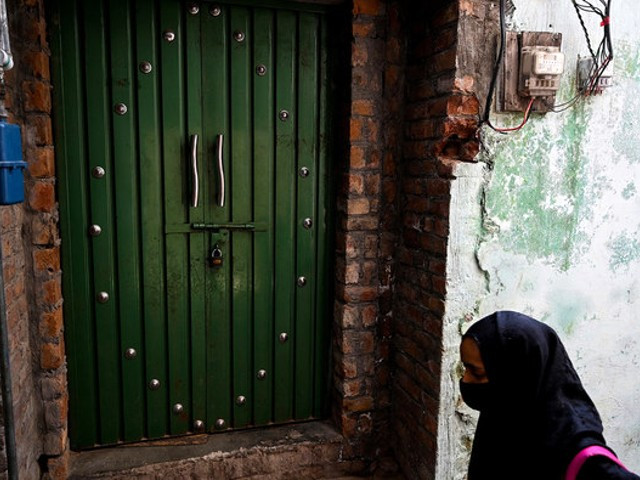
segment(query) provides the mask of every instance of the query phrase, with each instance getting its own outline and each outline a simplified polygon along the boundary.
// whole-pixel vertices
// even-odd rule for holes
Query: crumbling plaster
[[[601,412],[608,441],[630,468],[640,470],[640,416],[635,404],[640,395],[637,368],[640,361],[640,323],[636,314],[640,306],[640,148],[638,111],[640,107],[640,12],[632,0],[613,0],[611,19],[614,44],[614,87],[560,114],[534,115],[523,131],[507,136],[483,131],[484,148],[475,164],[459,164],[452,187],[450,232],[447,274],[447,306],[445,315],[437,473],[437,480],[464,479],[473,432],[474,414],[461,403],[457,389],[459,374],[458,347],[461,333],[474,321],[500,308],[525,312],[552,325],[561,336],[586,387]],[[559,101],[568,100],[574,95],[576,55],[587,53],[584,37],[571,2],[550,0],[514,0],[515,12],[508,23],[517,30],[562,32],[566,61]],[[494,115],[494,124],[517,125],[521,115]],[[591,37],[599,40],[601,33],[597,22],[592,19]]]

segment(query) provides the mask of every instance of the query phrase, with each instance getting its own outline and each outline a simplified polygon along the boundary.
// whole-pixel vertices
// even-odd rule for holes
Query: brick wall
[[[400,169],[401,209],[401,237],[397,257],[396,275],[394,357],[394,377],[392,393],[394,444],[395,455],[408,478],[432,479],[435,475],[442,333],[442,321],[445,309],[447,249],[449,226],[450,189],[456,162],[473,160],[478,151],[478,143],[475,137],[479,103],[468,91],[474,82],[473,77],[460,77],[457,65],[459,50],[459,12],[464,0],[445,0],[414,9],[407,25],[410,32],[408,51],[405,128],[403,156]]]
[[[393,318],[392,307],[393,254],[397,240],[397,224],[396,165],[400,150],[404,80],[404,44],[401,21],[401,1],[357,0],[353,4],[351,30],[352,37],[350,63],[350,98],[343,99],[348,123],[342,143],[346,145],[340,170],[341,179],[337,207],[337,252],[335,317],[333,351],[335,399],[334,417],[346,440],[345,457],[359,459],[370,468],[392,468],[384,463],[390,453],[388,439],[390,415],[390,342]]]
[[[6,75],[10,121],[21,125],[24,158],[29,163],[25,175],[26,204],[2,208],[2,244],[5,261],[5,275],[12,360],[12,368],[19,465],[22,478],[40,478],[40,467],[38,462],[56,478],[66,478],[66,416],[67,406],[62,319],[61,277],[57,228],[57,206],[55,202],[54,154],[52,129],[49,60],[43,0],[9,0],[8,5],[15,68]]]

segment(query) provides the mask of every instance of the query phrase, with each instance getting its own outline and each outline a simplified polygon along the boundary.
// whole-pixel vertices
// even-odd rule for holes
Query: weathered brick
[[[365,66],[368,61],[368,52],[366,47],[362,41],[357,41],[352,44],[352,55],[351,60],[352,66]]]
[[[352,32],[354,37],[373,37],[377,32],[376,25],[373,21],[369,20],[370,21],[360,21],[354,22],[352,28]]]
[[[59,343],[46,343],[42,344],[40,363],[42,369],[47,370],[53,370],[61,367],[64,363],[64,343],[61,339]]]
[[[55,206],[55,192],[53,184],[40,181],[34,182],[29,191],[29,205],[33,210],[43,212],[52,212]]]
[[[374,115],[374,106],[373,101],[364,99],[359,100],[354,100],[352,104],[352,113],[358,115],[366,116],[370,116]]]
[[[22,89],[24,97],[24,108],[26,112],[36,112],[51,113],[51,98],[49,85],[41,81],[35,81],[24,81],[22,84]]]
[[[347,199],[347,213],[350,215],[362,215],[366,214],[370,212],[371,208],[370,199],[363,197],[358,198]]]
[[[41,314],[40,325],[40,332],[41,336],[47,339],[60,339],[63,328],[63,320],[62,309],[59,308],[51,312],[44,312]]]
[[[344,411],[353,413],[358,412],[362,412],[371,410],[373,408],[374,404],[373,398],[370,396],[365,396],[361,397],[343,399],[342,403]]]
[[[44,51],[27,51],[22,58],[25,67],[25,71],[35,77],[41,79],[49,79],[49,57]]]
[[[39,246],[52,245],[54,242],[56,237],[55,233],[56,231],[56,227],[52,219],[41,215],[37,215],[33,217],[31,224],[32,230],[32,241],[34,245],[41,245]]]
[[[38,249],[33,252],[34,267],[36,272],[44,272],[55,273],[60,271],[60,251],[59,247],[52,247],[54,248]]]
[[[380,15],[384,13],[385,3],[381,0],[354,0],[353,5],[353,14],[356,15],[364,14],[365,15]]]
[[[64,480],[68,478],[69,474],[69,469],[68,452],[64,452],[66,453],[60,456],[48,459],[47,463],[48,469],[48,473],[50,480]]]
[[[51,177],[55,176],[54,157],[54,150],[50,147],[41,147],[31,150],[31,154],[27,157],[29,172],[31,176],[36,178]]]
[[[57,306],[62,299],[61,285],[59,277],[49,280],[44,282],[40,284],[40,288],[38,293],[41,304],[48,306]]]

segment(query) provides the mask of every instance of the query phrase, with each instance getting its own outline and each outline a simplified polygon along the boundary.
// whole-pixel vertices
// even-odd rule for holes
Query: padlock
[[[223,260],[223,255],[221,249],[220,249],[218,244],[215,244],[214,248],[213,248],[209,257],[209,263],[211,267],[218,267],[222,266]]]

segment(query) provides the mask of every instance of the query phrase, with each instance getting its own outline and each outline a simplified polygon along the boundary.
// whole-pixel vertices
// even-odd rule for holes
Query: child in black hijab
[[[464,336],[461,345],[461,356],[466,370],[460,385],[463,400],[472,408],[479,410],[480,414],[472,450],[468,480],[555,480],[576,479],[566,474],[571,463],[573,470],[580,469],[576,480],[640,480],[638,476],[628,472],[606,446],[600,417],[592,401],[584,389],[560,340],[553,329],[523,314],[505,311],[492,314],[473,325]]]

